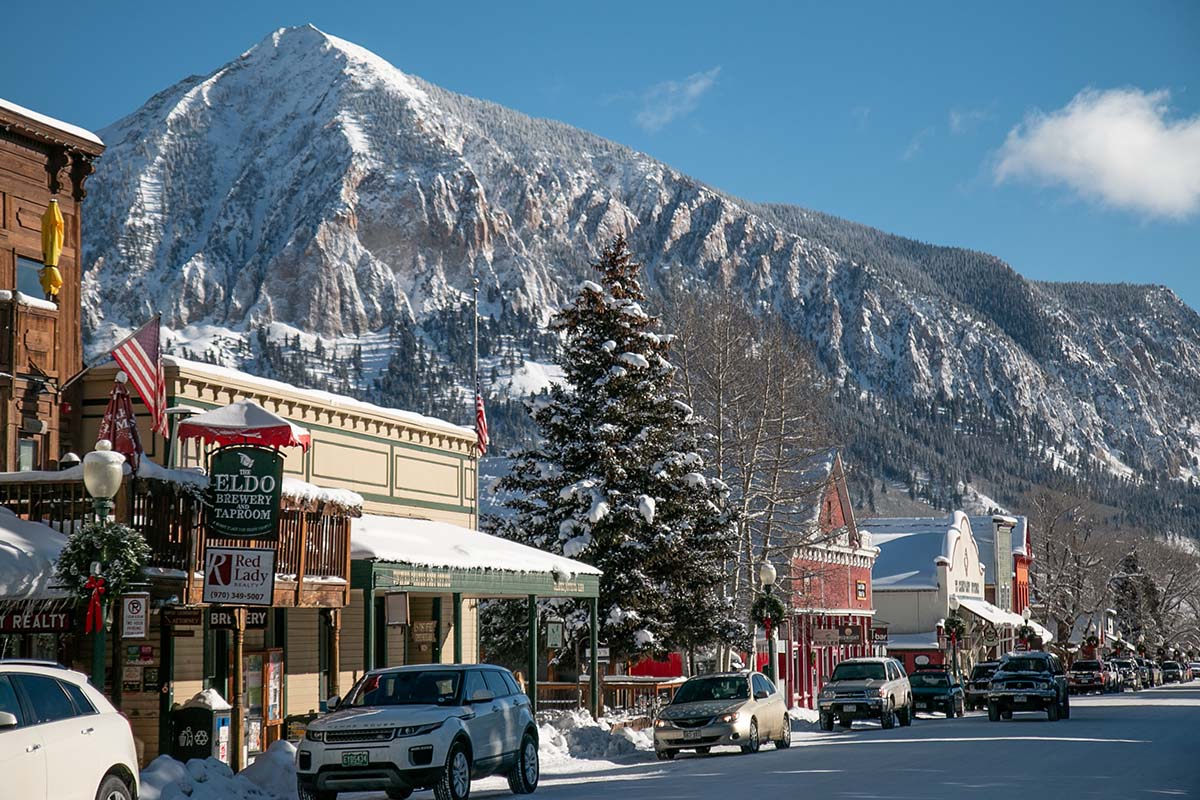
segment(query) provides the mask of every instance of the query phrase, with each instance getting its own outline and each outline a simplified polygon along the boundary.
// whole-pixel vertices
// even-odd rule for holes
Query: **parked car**
[[[130,800],[139,794],[138,761],[133,736],[127,720],[78,672],[47,662],[0,660],[0,772],[3,776],[3,796],[27,800]]]
[[[913,698],[915,712],[940,712],[945,714],[947,718],[962,717],[965,713],[965,695],[961,684],[945,666],[934,668],[922,668],[913,672],[909,677]]]
[[[989,720],[1010,719],[1014,711],[1045,711],[1050,722],[1070,718],[1069,694],[1066,673],[1058,657],[1050,653],[1036,652],[1011,653],[1004,657],[992,679],[988,695]]]
[[[1155,661],[1140,656],[1137,661],[1142,665],[1146,678],[1145,685],[1151,687],[1162,685],[1163,680],[1161,668]]]
[[[879,657],[847,659],[836,666],[829,681],[823,688],[818,699],[821,729],[831,732],[835,718],[842,727],[850,727],[855,719],[878,719],[884,729],[893,728],[898,719],[900,726],[910,726],[914,716],[914,701],[910,681],[897,659]]]
[[[1141,677],[1141,673],[1136,663],[1131,659],[1116,659],[1111,662],[1118,673],[1120,682],[1119,686],[1121,691],[1129,690],[1133,691],[1137,691],[1143,688]]]
[[[974,710],[986,707],[987,699],[987,692],[990,685],[990,680],[999,665],[999,661],[985,661],[975,665],[965,687],[965,705],[968,710]]]
[[[297,777],[300,800],[333,800],[339,792],[384,791],[389,798],[407,798],[415,789],[433,789],[437,800],[463,800],[469,796],[472,779],[492,775],[506,775],[510,789],[520,795],[534,792],[539,779],[538,733],[529,700],[506,669],[489,665],[420,665],[374,670],[364,674],[343,699],[331,698],[328,705],[337,710],[309,724],[297,753]]]
[[[1100,659],[1084,659],[1075,661],[1071,667],[1068,678],[1069,694],[1109,693],[1112,689],[1112,670]]]
[[[1200,662],[1192,662],[1187,666],[1189,666],[1190,674],[1191,675],[1190,680],[1195,680],[1200,679]]]
[[[1162,662],[1163,682],[1168,683],[1179,682],[1183,680],[1183,671],[1179,662],[1171,660]]]
[[[746,753],[756,753],[764,740],[772,740],[777,748],[789,748],[791,741],[791,724],[783,696],[766,676],[757,672],[710,674],[691,678],[678,688],[671,702],[659,714],[655,722],[654,739],[656,755],[661,759],[671,759],[683,749],[707,754],[713,746],[736,745]]]

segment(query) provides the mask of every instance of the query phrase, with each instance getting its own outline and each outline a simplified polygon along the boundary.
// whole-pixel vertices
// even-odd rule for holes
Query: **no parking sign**
[[[149,603],[150,597],[148,593],[136,593],[122,596],[122,639],[146,639],[148,629]]]

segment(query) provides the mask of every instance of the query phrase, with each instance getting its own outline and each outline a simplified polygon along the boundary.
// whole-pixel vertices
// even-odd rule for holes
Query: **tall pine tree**
[[[696,419],[671,386],[674,368],[667,359],[671,337],[661,333],[658,319],[644,312],[639,263],[634,262],[622,236],[604,251],[595,267],[600,282],[585,281],[574,301],[551,321],[564,340],[560,363],[566,378],[530,406],[541,439],[538,445],[513,454],[511,471],[497,482],[496,490],[511,513],[490,519],[489,528],[499,535],[591,564],[604,572],[600,584],[601,638],[617,660],[676,647],[691,649],[713,644],[729,635],[730,606],[722,595],[725,562],[734,544],[726,487],[704,475],[704,463],[698,451]],[[521,653],[522,627],[515,610],[498,605],[485,614],[485,635],[490,652],[502,658]],[[566,615],[569,635],[577,641],[586,633],[587,616],[577,610]]]

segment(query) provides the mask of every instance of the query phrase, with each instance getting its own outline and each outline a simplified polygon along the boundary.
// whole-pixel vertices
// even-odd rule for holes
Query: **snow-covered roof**
[[[991,556],[994,552],[994,520],[1005,520],[1013,525],[1011,537],[1011,552],[1013,556],[1027,557],[1026,545],[1028,519],[1024,516],[994,515],[979,515],[970,517],[972,532],[979,548],[980,557],[985,569],[985,582],[994,584],[994,578],[991,574]]]
[[[959,602],[962,607],[979,617],[995,625],[1012,627],[1016,628],[1024,624],[1023,618],[1019,615],[1001,608],[985,600],[975,598],[959,597]]]
[[[1042,639],[1044,643],[1048,643],[1054,641],[1054,635],[1050,630],[1039,623],[1031,619],[1029,624],[1037,633],[1038,637]]]
[[[279,381],[260,377],[235,369],[180,358],[176,356],[163,355],[163,364],[193,373],[198,373],[219,381],[235,381],[261,389],[265,393],[285,393],[311,400],[313,403],[393,420],[400,423],[438,430],[464,437],[475,438],[474,428],[454,424],[447,421],[400,409],[388,408],[334,393],[318,390],[301,388]]]
[[[104,142],[95,134],[85,129],[40,113],[4,99],[0,97],[0,110],[24,117],[41,125],[92,143],[104,148]]]
[[[937,630],[932,631],[907,634],[889,634],[887,646],[889,650],[934,650],[939,649]]]
[[[7,508],[0,507],[0,601],[41,600],[55,600],[67,598],[69,592],[55,586],[55,564],[67,540],[67,536],[42,523],[26,521]]]
[[[583,575],[601,575],[600,570],[581,562],[477,531],[446,522],[374,515],[365,515],[352,521],[351,536],[351,559],[382,561],[427,567],[552,574],[557,577]]]
[[[969,519],[961,512],[955,512],[952,516],[935,518],[879,518],[864,520],[859,524],[860,530],[870,533],[872,544],[881,551],[872,570],[872,589],[880,590],[938,589],[938,563],[948,563],[965,526],[970,527]]]

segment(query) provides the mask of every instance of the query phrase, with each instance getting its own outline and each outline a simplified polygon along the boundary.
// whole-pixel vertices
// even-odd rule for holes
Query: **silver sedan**
[[[747,753],[757,752],[763,741],[773,741],[778,749],[790,746],[791,729],[785,701],[770,680],[760,673],[722,673],[693,677],[680,687],[671,703],[662,710],[655,722],[654,735],[656,755],[661,759],[672,759],[680,750],[692,750],[705,755],[713,746],[737,746]]]

